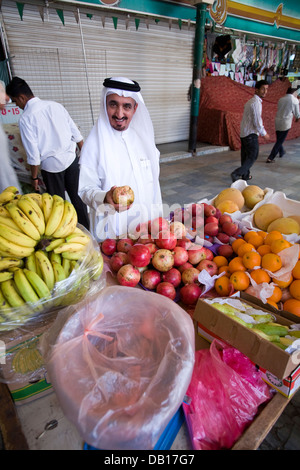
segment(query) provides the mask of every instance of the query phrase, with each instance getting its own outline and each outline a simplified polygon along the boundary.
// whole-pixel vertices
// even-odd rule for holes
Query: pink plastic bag
[[[215,450],[230,449],[242,433],[245,428],[253,419],[257,412],[258,406],[271,398],[271,389],[261,378],[256,368],[247,357],[234,348],[218,340],[214,340],[209,349],[205,349],[196,351],[195,364],[192,378],[186,394],[190,399],[190,404],[183,403],[184,410],[193,448],[197,450]]]

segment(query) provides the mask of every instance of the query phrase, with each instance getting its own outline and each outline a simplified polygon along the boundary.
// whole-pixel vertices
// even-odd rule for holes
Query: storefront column
[[[189,146],[188,150],[193,153],[196,151],[197,137],[197,129],[199,109],[201,79],[201,77],[203,50],[205,35],[206,9],[208,3],[197,3],[196,6],[197,10],[196,17],[196,24],[194,48],[194,56],[193,79],[191,90],[191,110],[190,125]]]

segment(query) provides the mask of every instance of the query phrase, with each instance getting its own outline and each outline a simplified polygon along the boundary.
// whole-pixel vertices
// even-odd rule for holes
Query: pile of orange
[[[225,296],[230,295],[233,289],[239,291],[244,291],[251,285],[250,276],[257,284],[266,283],[271,283],[275,284],[273,294],[269,297],[268,302],[278,309],[278,303],[281,301],[284,289],[288,288],[291,297],[283,303],[283,308],[288,311],[296,315],[300,316],[300,249],[299,252],[299,258],[292,272],[289,280],[285,282],[276,280],[275,273],[281,269],[282,263],[280,256],[281,251],[293,245],[284,238],[281,232],[275,230],[268,233],[267,232],[251,230],[241,237],[233,241],[232,246],[234,257],[230,259],[219,256],[213,257],[218,266],[218,274],[225,272],[225,275],[216,280],[215,285],[215,289],[218,294]]]

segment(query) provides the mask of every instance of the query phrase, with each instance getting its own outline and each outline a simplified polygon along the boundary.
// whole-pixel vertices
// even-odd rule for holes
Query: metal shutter
[[[64,11],[64,26],[53,7],[46,10],[43,23],[37,6],[25,4],[21,21],[15,2],[4,0],[2,4],[2,13],[12,65],[13,74],[22,77],[29,83],[35,95],[43,99],[56,100],[65,106],[85,137],[87,136],[99,114],[99,99],[104,77],[120,75],[126,76],[139,82],[142,89],[142,94],[153,121],[157,144],[187,140],[189,135],[190,103],[187,98],[188,90],[192,79],[194,30],[184,25],[181,29],[175,24],[170,28],[167,22],[151,22],[148,29],[145,21],[141,21],[137,30],[134,20],[127,17],[119,17],[116,29],[111,15],[105,18],[97,10],[90,19],[80,8],[80,22],[83,36],[73,11]]]

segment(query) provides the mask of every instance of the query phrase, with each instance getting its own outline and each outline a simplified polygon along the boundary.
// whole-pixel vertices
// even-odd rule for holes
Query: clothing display
[[[151,119],[140,92],[103,87],[100,114],[97,122],[94,126],[85,142],[81,153],[80,164],[79,194],[84,202],[89,206],[90,230],[97,240],[123,235],[127,233],[129,227],[134,230],[138,223],[147,221],[161,214],[162,204],[159,180],[159,152],[155,145],[153,127]],[[133,98],[138,104],[137,109],[128,128],[124,132],[113,129],[109,122],[106,107],[106,97],[110,94],[116,94],[120,96]],[[134,192],[135,199],[130,209],[120,213],[115,211],[111,206],[103,203],[107,192],[114,186],[124,186],[129,185]],[[128,84],[128,80],[122,77],[118,77],[114,79]]]

